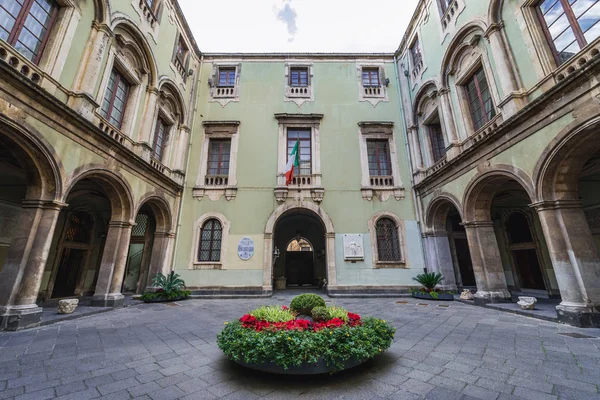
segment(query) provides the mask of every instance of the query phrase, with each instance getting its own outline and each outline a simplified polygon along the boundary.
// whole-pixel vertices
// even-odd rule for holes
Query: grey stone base
[[[113,297],[109,296],[94,296],[91,301],[91,307],[106,307],[119,308],[124,306],[124,296],[120,295],[122,296],[117,296]]]
[[[345,297],[364,298],[387,297],[406,297],[411,296],[412,291],[415,288],[403,286],[336,286],[327,288],[327,294],[331,297]]]
[[[587,310],[584,311],[580,310],[570,310],[562,309],[559,305],[556,309],[559,322],[578,327],[585,328],[600,328],[600,313]]]
[[[512,299],[510,293],[507,291],[478,291],[475,295],[473,300],[475,305],[483,305],[493,303],[511,303]]]
[[[15,309],[11,308],[3,310],[0,316],[0,331],[17,331],[40,326],[43,310],[41,307],[30,307],[32,308],[20,309]]]
[[[217,287],[195,288],[188,288],[192,293],[190,298],[243,298],[248,297],[253,298],[262,298],[271,297],[274,291],[263,289],[262,285],[257,287]]]

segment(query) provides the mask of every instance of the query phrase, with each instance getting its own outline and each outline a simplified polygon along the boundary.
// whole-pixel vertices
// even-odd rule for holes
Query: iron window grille
[[[114,126],[120,129],[122,124],[125,109],[129,94],[130,88],[129,84],[123,75],[113,68],[105,94],[101,110],[104,118]]]
[[[200,236],[200,243],[198,251],[198,262],[219,262],[221,253],[222,229],[221,223],[216,219],[210,219],[204,223],[201,229]]]
[[[378,256],[378,261],[385,262],[401,262],[402,260],[401,256],[398,229],[394,221],[388,218],[380,218],[376,224],[376,232]]]
[[[4,40],[11,45],[24,56],[34,63],[38,63],[40,59],[48,39],[49,33],[56,19],[58,12],[58,5],[52,0],[2,0],[0,3],[0,39]]]
[[[488,84],[482,67],[479,70],[475,72],[465,85],[469,106],[473,124],[475,131],[480,129],[496,115],[495,109]]]

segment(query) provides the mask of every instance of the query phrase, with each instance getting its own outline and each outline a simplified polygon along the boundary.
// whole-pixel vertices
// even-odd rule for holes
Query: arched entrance
[[[287,287],[321,286],[326,278],[326,264],[325,255],[326,241],[323,223],[313,212],[308,210],[295,209],[287,212],[278,219],[274,232],[275,254],[280,253],[274,263],[274,279],[286,278]]]
[[[511,166],[497,165],[473,179],[466,192],[464,204],[465,224],[478,289],[476,300],[484,302],[510,300],[511,294],[531,294],[538,297],[545,297],[554,293],[550,285],[549,275],[553,273],[540,225],[536,215],[530,207],[534,197],[531,182],[525,173]]]
[[[336,288],[335,257],[335,233],[333,224],[329,216],[315,203],[306,201],[291,203],[286,203],[276,209],[268,219],[265,229],[264,264],[263,275],[263,292],[267,293],[273,290],[274,279],[286,276],[286,270],[285,253],[291,242],[299,237],[307,240],[313,246],[313,265],[312,284],[320,284],[320,280],[325,279],[328,289]],[[305,276],[311,275],[304,269]]]
[[[430,268],[443,273],[445,278],[444,286],[450,289],[454,289],[452,279],[453,277],[457,288],[475,288],[476,284],[466,233],[459,210],[457,207],[458,201],[449,195],[443,195],[434,200],[429,208],[427,224],[429,231],[426,235],[426,242],[428,246],[429,264]]]

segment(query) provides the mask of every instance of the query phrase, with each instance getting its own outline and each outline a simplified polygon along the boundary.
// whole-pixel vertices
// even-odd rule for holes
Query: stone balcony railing
[[[381,85],[377,85],[379,86],[364,86],[363,89],[365,98],[366,97],[383,97],[385,94],[383,89]]]
[[[105,118],[98,114],[96,114],[97,122],[98,127],[108,136],[127,149],[132,150],[133,148],[134,142],[127,136],[108,122]]]
[[[412,74],[414,79],[418,78],[422,70],[423,66],[423,61],[421,60],[419,60],[417,64],[413,66],[413,69]]]
[[[179,75],[183,77],[185,81],[185,79],[187,76],[187,72],[182,62],[179,58],[175,57],[173,63]]]
[[[449,26],[458,10],[458,2],[455,0],[453,0],[447,7],[446,11],[442,17],[441,20],[442,27],[444,30]]]
[[[207,175],[205,178],[205,186],[210,187],[216,187],[227,186],[228,184],[229,177],[226,175]]]
[[[557,84],[586,65],[600,54],[600,40],[596,40],[596,41],[579,53],[566,62],[553,73],[555,77]]]
[[[142,12],[143,15],[146,19],[152,28],[154,27],[157,21],[157,18],[153,11],[151,6],[145,1],[147,0],[140,0],[139,3],[139,7]]]
[[[310,175],[300,175],[293,177],[292,181],[291,186],[311,186],[312,184],[312,176]]]
[[[394,181],[393,176],[371,176],[370,179],[370,183],[373,188],[390,187],[394,186]]]
[[[306,86],[298,87],[292,86],[294,87],[288,87],[286,91],[286,96],[289,97],[310,97],[311,95],[311,88],[310,86]]]
[[[235,87],[231,86],[233,87],[215,87],[213,93],[213,97],[218,98],[236,97],[235,96]]]

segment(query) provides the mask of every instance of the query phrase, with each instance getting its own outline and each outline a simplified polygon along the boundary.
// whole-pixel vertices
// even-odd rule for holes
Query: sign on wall
[[[238,244],[238,255],[241,259],[245,261],[249,260],[253,256],[255,249],[254,241],[251,238],[247,237],[243,237]]]
[[[350,261],[364,260],[364,251],[363,238],[362,234],[344,234],[343,238],[344,252],[344,259]]]

